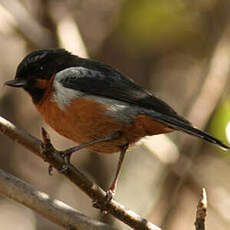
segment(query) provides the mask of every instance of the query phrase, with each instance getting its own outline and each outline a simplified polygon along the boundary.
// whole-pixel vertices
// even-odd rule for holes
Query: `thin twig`
[[[203,188],[201,192],[200,199],[197,206],[196,219],[195,224],[196,230],[205,230],[205,221],[207,214],[207,197],[205,189]]]
[[[65,163],[63,159],[57,151],[53,151],[52,148],[44,156],[41,146],[43,145],[41,141],[34,137],[29,134],[23,130],[19,129],[12,124],[4,118],[0,117],[0,132],[22,145],[34,153],[38,156],[42,158],[55,168],[61,172],[72,182],[76,185],[90,197],[94,201],[99,204],[106,196],[106,192],[103,190],[96,184],[90,180],[79,170],[75,167],[71,165],[68,168],[68,170],[62,170]],[[135,229],[152,230],[160,230],[160,228],[153,224],[149,222],[132,211],[126,209],[119,203],[112,199],[109,203],[106,203],[103,207],[106,211],[125,223],[131,227]]]
[[[46,218],[57,224],[66,228],[66,229],[87,230],[115,230],[115,228],[103,223],[86,216],[71,207],[59,200],[53,199],[47,194],[43,192],[37,190],[30,185],[16,177],[7,173],[0,169],[0,194],[5,196],[18,202],[28,207],[37,212]]]

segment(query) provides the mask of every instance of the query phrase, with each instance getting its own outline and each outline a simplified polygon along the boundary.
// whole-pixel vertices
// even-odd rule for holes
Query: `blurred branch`
[[[64,48],[81,57],[87,58],[88,57],[87,50],[83,41],[78,27],[72,17],[68,16],[66,16],[58,21],[57,26],[57,35],[59,40],[60,46]]]
[[[207,213],[207,197],[205,189],[203,188],[201,192],[200,199],[197,206],[196,219],[195,224],[196,230],[205,230],[205,220]]]
[[[41,146],[42,146],[42,142],[38,139],[32,136],[23,130],[16,127],[11,123],[4,118],[0,117],[0,131],[3,135],[7,136],[25,147],[34,153],[38,156],[42,158],[59,171],[62,169],[65,164],[64,160],[57,152],[53,151],[49,151],[49,156],[43,154]],[[104,205],[103,209],[125,223],[131,227],[135,229],[152,230],[160,230],[160,228],[149,222],[130,210],[125,209],[124,207],[114,200],[112,200]],[[106,194],[98,185],[91,181],[81,172],[75,167],[71,165],[67,170],[61,172],[72,182],[76,185],[90,197],[94,202],[99,203],[105,198]]]
[[[69,206],[61,201],[53,199],[47,194],[42,192],[35,189],[30,185],[11,175],[7,173],[0,169],[0,194],[16,201],[30,208],[40,214],[44,217],[57,224],[67,229],[88,230],[115,230],[115,228],[86,216]]]
[[[202,128],[204,128],[210,116],[213,112],[215,110],[216,106],[219,102],[224,91],[228,87],[227,83],[229,79],[230,67],[230,45],[229,41],[230,33],[230,26],[228,26],[220,39],[214,52],[212,57],[206,79],[204,83],[200,93],[197,98],[187,118],[192,121],[196,121],[197,125]]]
[[[16,0],[12,1],[13,0],[0,0],[0,5],[2,5],[5,9],[12,17],[13,20],[9,20],[6,22],[20,32],[25,39],[30,43],[37,48],[52,47],[55,43],[50,32],[35,20],[28,12],[20,2],[20,1]]]
[[[229,192],[227,188],[223,187],[220,189],[209,189],[209,200],[208,204],[209,208],[213,213],[214,211],[214,216],[220,220],[225,226],[229,226],[230,225],[230,221],[227,214],[225,213],[229,213],[226,209],[226,202],[222,202],[224,201],[228,199],[229,199]],[[190,172],[190,173],[187,180],[187,185],[189,190],[195,194],[197,193],[197,192],[201,187],[203,183],[203,181],[201,180],[197,180],[197,175],[194,175],[196,174]],[[215,187],[216,188],[220,188],[221,186],[217,184],[214,181]],[[213,178],[210,174],[209,172],[207,177],[209,177]],[[215,175],[218,171],[220,170],[215,169]],[[207,187],[209,182],[204,179],[207,183]]]
[[[219,40],[211,58],[208,72],[204,83],[199,94],[196,99],[188,115],[188,120],[189,120],[196,124],[199,128],[204,129],[208,122],[210,117],[221,99],[224,91],[228,87],[230,68],[230,45],[229,41],[230,33],[230,25],[228,23],[227,27],[222,35]],[[164,227],[166,227],[169,221],[172,212],[176,206],[179,198],[178,195],[192,167],[193,161],[196,156],[200,151],[201,145],[201,141],[197,140],[186,135],[183,136],[183,140],[181,152],[187,154],[182,154],[178,162],[174,165],[173,170],[176,176],[180,178],[175,189],[171,194],[171,202],[168,206],[165,217],[162,222]],[[180,168],[180,171],[176,170]]]

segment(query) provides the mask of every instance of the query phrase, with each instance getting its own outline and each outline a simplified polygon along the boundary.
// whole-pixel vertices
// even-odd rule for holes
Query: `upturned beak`
[[[4,84],[8,86],[15,87],[19,87],[17,88],[21,87],[22,88],[26,86],[27,82],[23,79],[13,79],[15,80],[6,81]]]

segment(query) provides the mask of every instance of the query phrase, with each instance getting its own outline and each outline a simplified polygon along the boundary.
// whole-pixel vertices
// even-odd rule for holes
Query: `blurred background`
[[[229,75],[230,63],[230,1],[226,0],[115,0],[36,0],[0,0],[0,80],[1,84],[0,97],[0,115],[39,138],[41,126],[47,126],[41,120],[39,114],[32,105],[31,100],[22,90],[7,88],[2,85],[5,81],[13,78],[18,64],[27,53],[36,49],[56,47],[63,47],[80,56],[99,60],[115,67],[157,96],[164,100],[196,126],[221,139],[227,144],[230,139],[230,79]],[[214,146],[182,133],[174,133],[166,136],[161,135],[145,139],[128,153],[123,166],[115,199],[134,211],[166,230],[194,229],[195,212],[201,188],[206,187],[209,203],[208,210],[207,229],[225,230],[230,228],[230,155]],[[48,175],[46,163],[17,144],[0,134],[0,167],[33,185],[38,189],[48,193],[53,198],[59,199],[88,215],[116,226],[120,229],[130,229],[108,215],[104,216],[97,210],[93,208],[90,199],[77,188],[56,172],[52,177]],[[61,229],[32,211],[4,197],[0,197],[0,221],[2,229],[44,230]],[[119,154],[109,155],[101,155],[83,150],[73,156],[72,161],[77,166],[104,189],[108,188],[114,174]],[[75,145],[47,127],[54,144],[59,150]]]

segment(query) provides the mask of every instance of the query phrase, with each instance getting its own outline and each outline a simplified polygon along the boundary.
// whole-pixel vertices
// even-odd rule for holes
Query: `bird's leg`
[[[115,193],[117,183],[120,172],[121,167],[125,156],[125,154],[129,146],[129,143],[126,144],[122,146],[121,145],[121,149],[117,166],[115,175],[113,179],[112,183],[106,193],[106,198],[99,201],[93,202],[93,207],[100,209],[102,211],[106,210],[105,209],[105,206],[110,202],[113,197]]]
[[[103,138],[101,138],[85,143],[68,149],[60,152],[64,158],[65,161],[68,166],[70,163],[70,159],[73,153],[80,150],[88,147],[97,143],[105,142],[108,141],[116,139],[120,136],[120,131],[114,131],[107,136]]]
[[[42,148],[45,156],[47,157],[50,154],[45,154],[50,151],[59,153],[64,159],[65,163],[65,166],[59,171],[63,172],[67,170],[69,165],[70,165],[70,161],[71,155],[75,152],[92,145],[97,143],[104,142],[112,140],[119,138],[121,134],[120,131],[115,131],[111,133],[107,136],[106,137],[97,139],[90,142],[79,145],[68,149],[63,151],[59,151],[54,148],[52,144],[48,135],[48,134],[44,128],[42,128],[42,137],[43,139]],[[52,175],[52,167],[50,164],[49,169],[49,174]]]
[[[128,143],[126,144],[122,146],[121,145],[121,149],[118,162],[115,175],[113,179],[112,183],[109,188],[107,192],[108,201],[109,199],[110,201],[115,193],[116,189],[116,187],[117,183],[120,172],[121,167],[125,156],[125,154],[128,148],[129,144]]]

